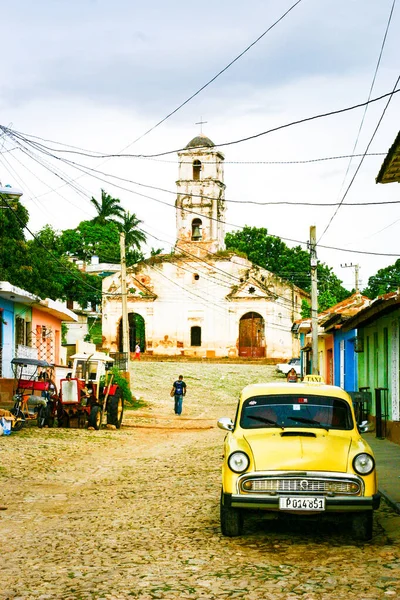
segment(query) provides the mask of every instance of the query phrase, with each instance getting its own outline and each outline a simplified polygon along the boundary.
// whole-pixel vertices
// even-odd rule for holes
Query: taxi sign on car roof
[[[325,383],[323,377],[319,375],[315,374],[309,374],[304,376],[303,382],[308,383],[321,383],[321,384]]]

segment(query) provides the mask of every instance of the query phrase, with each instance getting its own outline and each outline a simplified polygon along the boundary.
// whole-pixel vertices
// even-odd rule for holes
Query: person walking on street
[[[183,380],[183,375],[179,375],[179,379],[174,382],[170,393],[171,397],[174,397],[174,413],[181,416],[182,410],[183,397],[186,395],[186,388],[187,390],[186,384]]]
[[[140,355],[141,351],[140,346],[139,344],[136,344],[135,351],[135,356],[134,358],[138,360],[140,360]]]

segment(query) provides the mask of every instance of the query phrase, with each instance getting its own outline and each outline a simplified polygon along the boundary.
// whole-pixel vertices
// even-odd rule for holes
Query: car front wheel
[[[366,541],[371,540],[373,532],[373,511],[367,511],[369,512],[364,512],[353,515],[352,522],[352,532],[355,538],[358,540]]]
[[[229,507],[223,505],[223,496],[221,491],[220,510],[220,517],[221,531],[224,536],[233,537],[242,535],[243,530],[243,515],[241,511],[237,509]]]

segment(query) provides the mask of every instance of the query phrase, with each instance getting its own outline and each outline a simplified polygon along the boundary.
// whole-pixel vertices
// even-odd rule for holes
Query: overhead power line
[[[395,89],[371,100],[347,107],[307,117],[281,125],[275,127],[243,138],[226,142],[214,144],[215,149],[245,142],[251,140],[297,125],[323,118],[351,111],[392,96],[400,91]],[[173,154],[187,150],[187,147],[151,154],[132,154],[128,153],[108,154],[102,154],[102,155],[72,150],[55,149],[33,141],[27,137],[7,127],[0,125],[0,129],[12,137],[18,139],[22,138],[25,142],[34,146],[38,149],[42,148],[53,152],[75,154],[92,158],[115,158],[119,157],[128,158],[153,158]],[[196,149],[209,148],[209,146],[196,146]]]
[[[391,94],[389,94],[389,97],[383,110],[381,115],[363,155],[358,165],[342,198],[319,239],[318,244],[329,228],[332,222],[343,203],[360,169],[371,144],[379,128],[388,107],[393,97],[394,93],[400,90],[396,90],[398,84],[400,80],[400,75],[396,81]]]
[[[151,196],[144,194],[123,186],[113,183],[112,184],[113,186],[133,194],[159,203],[175,210],[175,207],[169,203]],[[398,257],[398,254],[388,253],[381,253],[364,251],[352,250],[330,246],[318,245],[322,248],[331,249],[343,252],[350,252],[359,254],[381,256]],[[307,241],[296,240],[272,234],[268,234],[272,237],[275,237],[279,239],[304,246],[307,246]],[[240,230],[245,226],[234,224],[223,220],[224,224]],[[202,214],[190,209],[183,208],[184,211],[195,216],[203,216]],[[101,181],[110,184],[110,182],[97,176],[92,176]],[[214,217],[209,217],[211,220],[223,222]],[[88,173],[79,167],[75,165],[78,170]]]
[[[387,23],[380,50],[377,62],[367,98],[368,102],[370,100],[375,83],[381,60],[386,41],[387,36],[396,2],[396,0],[393,0]],[[359,139],[369,105],[366,105],[363,113],[353,148],[352,152],[353,156],[358,144]],[[342,187],[349,171],[352,160],[351,156],[348,165],[344,178],[342,185]]]
[[[389,28],[391,21],[396,0],[393,0],[392,6],[389,15],[378,58],[368,95],[367,100],[368,102],[370,100],[379,68]],[[369,105],[370,104],[366,104],[363,113],[353,148],[352,155],[354,155],[359,139]],[[352,161],[352,156],[348,163],[347,167],[341,186],[339,194],[341,193],[343,186],[349,172]],[[360,161],[360,167],[367,153],[368,147]],[[341,201],[338,206],[338,210],[341,204],[343,204],[343,197]],[[336,214],[336,211],[331,220],[333,219]],[[331,221],[330,221],[327,228],[329,227]]]
[[[193,94],[172,111],[159,121],[153,126],[123,149],[123,151],[130,147],[143,138],[163,123],[177,112],[205,89],[226,71],[243,56],[255,45],[270,31],[292,11],[302,0],[297,0],[293,5],[248,46],[213,77]]]
[[[46,154],[53,157],[55,160],[59,160],[70,166],[77,169],[87,175],[95,177],[104,183],[116,184],[97,177],[91,173],[99,174],[113,179],[141,187],[170,194],[176,196],[176,191],[171,190],[122,177],[93,168],[71,160],[56,156],[47,152]],[[223,201],[234,204],[245,204],[263,206],[277,206],[281,205],[298,206],[304,206],[327,207],[338,206],[340,202],[325,203],[294,201],[264,201],[266,202],[251,200],[236,200],[225,198]],[[344,206],[371,206],[400,203],[400,200],[392,201],[370,202],[363,202],[345,203]],[[187,192],[184,196],[194,197],[211,200],[215,200],[214,197],[203,194],[198,194]],[[32,157],[32,150],[25,149],[18,141],[19,149],[23,152],[28,152]]]
[[[291,165],[316,163],[325,161],[340,160],[350,158],[355,158],[363,156],[363,154],[344,154],[342,155],[323,157],[319,157],[307,159],[285,160],[269,160],[243,161],[239,160],[235,161],[224,160],[224,165]],[[148,158],[136,156],[131,156],[139,160],[148,161],[164,164],[186,165],[187,164],[192,165],[192,161],[166,160],[167,159]],[[84,149],[78,147],[65,144],[30,134],[23,134],[20,132],[15,132],[22,136],[58,144],[84,151],[90,153],[90,150]],[[386,156],[387,152],[370,152],[365,156]],[[1,154],[20,150],[18,145],[0,153]],[[207,165],[221,164],[217,161],[207,161]],[[99,152],[99,156],[105,153]]]

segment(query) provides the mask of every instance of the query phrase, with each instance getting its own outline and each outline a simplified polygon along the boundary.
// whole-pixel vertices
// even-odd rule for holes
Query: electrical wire
[[[204,301],[205,299],[177,283],[177,282],[171,279],[164,274],[163,274],[161,270],[149,265],[152,269],[160,275],[171,283],[184,291],[190,295],[199,298],[201,303],[208,308],[210,303],[207,299],[205,304]],[[218,309],[218,311],[225,315],[228,313],[229,315],[230,308],[228,307],[224,308],[223,306],[219,305],[214,302],[211,303]],[[274,323],[274,325],[270,324],[271,329],[277,329],[282,330],[287,332],[289,330],[284,327],[280,327]],[[182,297],[178,296],[177,300]]]
[[[317,243],[318,246],[320,241],[328,230],[335,217],[343,203],[343,202],[352,186],[357,175],[363,163],[366,154],[379,128],[388,107],[393,97],[393,95],[400,80],[400,76],[399,75],[393,88],[392,94],[390,94],[388,99],[377,124],[372,135],[364,153],[364,154],[359,163],[340,202],[335,211],[324,230]]]
[[[349,252],[364,255],[398,257],[398,254],[392,253],[384,253],[356,250],[352,250],[319,244],[320,249],[321,248],[345,252]],[[145,194],[140,193],[112,182],[113,186],[133,194],[156,202],[174,209],[176,208],[169,203]],[[269,235],[285,241],[304,246],[307,246],[308,242],[280,236],[269,233]],[[235,224],[209,216],[208,219],[220,222],[221,223],[240,230],[244,228],[244,226]],[[204,218],[204,214],[185,208],[181,208],[187,213]],[[92,176],[100,181],[110,184],[110,182],[100,177],[92,175]],[[90,174],[75,165],[75,168],[89,175]]]
[[[14,212],[15,217],[20,224],[22,228],[27,230],[35,241],[41,246],[50,257],[52,261],[58,264],[62,269],[64,271],[71,275],[71,277],[77,281],[80,279],[80,283],[89,289],[94,290],[97,294],[101,293],[97,288],[89,284],[79,275],[69,271],[66,265],[49,251],[48,249],[34,233],[30,230],[28,226],[24,224],[18,213]],[[0,193],[0,197],[3,203],[12,211],[12,206],[7,202],[5,195]]]
[[[47,183],[41,179],[38,175],[31,170],[24,164],[20,161],[18,159],[15,155],[12,155],[13,160],[14,160],[21,166],[26,170],[45,186],[49,187]],[[25,183],[23,189],[28,191],[30,194],[30,199],[36,206],[41,212],[45,212],[45,210],[41,203],[37,201],[35,195]],[[67,201],[67,200],[61,193],[56,190],[52,190],[52,188],[49,190],[53,191],[62,198]],[[49,213],[54,217],[57,216],[46,208],[46,214]],[[5,157],[2,158],[5,160]],[[0,159],[1,161],[1,156]],[[11,169],[11,164],[10,167]]]
[[[61,160],[67,164],[76,168],[88,175],[93,172],[104,176],[110,178],[129,183],[136,186],[163,192],[176,196],[177,192],[172,190],[136,181],[109,173],[66,159],[62,159],[50,154],[55,160]],[[261,202],[250,200],[236,200],[224,198],[224,202],[235,204],[249,204],[261,206],[277,206],[281,205],[298,206],[304,206],[327,207],[338,206],[340,202],[330,203],[319,203],[296,201],[297,202],[287,201],[271,201]],[[394,201],[367,202],[341,203],[345,206],[372,206],[388,204],[399,204],[400,200]],[[215,197],[202,194],[191,193],[185,191],[185,197],[199,198],[211,200],[215,200]],[[107,182],[113,185],[115,185],[111,182]],[[104,182],[107,180],[101,180]]]
[[[222,280],[217,278],[214,275],[211,281],[224,287],[229,287],[231,290],[234,285],[238,286],[246,284],[246,279],[243,277],[241,278],[231,274],[219,268],[214,264],[212,268],[215,270],[231,279],[235,283],[228,284]],[[206,267],[210,268],[209,262],[197,256],[182,248],[178,248],[187,256],[188,260],[187,265],[192,262],[199,263],[200,267]],[[276,293],[276,291],[272,292],[268,290],[269,293],[277,298],[279,298],[291,308],[293,304],[286,297]],[[273,277],[278,274],[270,272],[268,270],[253,263],[251,263],[251,268],[258,267],[271,274]],[[216,259],[221,258],[218,254],[208,251],[208,254]],[[142,231],[160,241],[166,242],[166,240],[161,240],[145,230],[142,229]],[[265,282],[259,282],[255,276],[255,279],[260,287],[265,286]],[[143,261],[138,264],[149,265],[148,261]],[[184,269],[180,264],[180,268]],[[188,271],[194,273],[196,271]],[[290,285],[290,281],[286,283]],[[293,286],[297,288],[299,286]]]
[[[239,139],[221,143],[214,144],[213,148],[219,148],[234,145],[255,139],[269,134],[278,131],[297,125],[323,118],[340,114],[354,110],[379,101],[388,97],[392,98],[392,96],[400,91],[395,89],[390,92],[381,95],[368,101],[340,109],[319,114],[297,120]],[[83,152],[79,152],[71,150],[59,150],[40,144],[34,143],[26,137],[25,140],[26,142],[36,146],[37,148],[41,147],[54,152],[70,153],[93,158],[114,158],[118,157],[147,158],[153,158],[187,151],[188,147],[150,154],[126,154],[126,153],[95,155]],[[6,133],[13,134],[18,138],[21,137],[16,132],[4,126],[0,125],[0,129]],[[209,146],[196,146],[196,150],[203,148],[209,149]]]
[[[221,75],[225,72],[255,45],[270,31],[292,11],[302,0],[298,0],[270,26],[236,57],[222,69],[211,79],[177,107],[144,133],[137,138],[122,150],[123,151],[130,147],[142,139],[172,116],[178,112],[181,108],[187,104],[218,78]]]
[[[367,99],[368,101],[370,100],[375,83],[381,60],[385,44],[393,13],[396,2],[396,0],[393,0],[392,6],[389,15],[378,58]],[[354,155],[359,139],[369,105],[367,104],[364,109],[355,141],[352,152],[352,155]],[[339,194],[340,195],[345,181],[349,172],[350,167],[352,163],[352,158],[350,158],[341,186]]]

